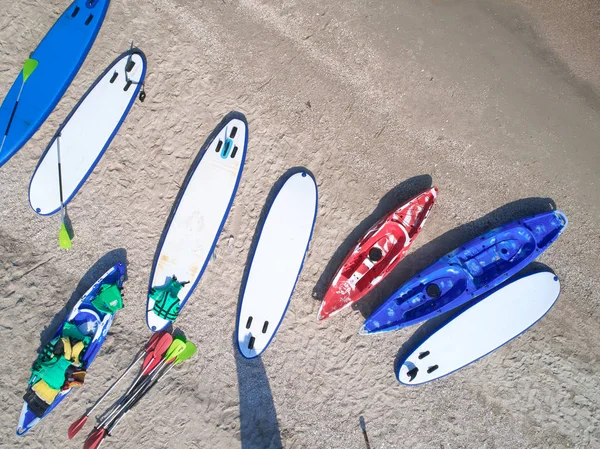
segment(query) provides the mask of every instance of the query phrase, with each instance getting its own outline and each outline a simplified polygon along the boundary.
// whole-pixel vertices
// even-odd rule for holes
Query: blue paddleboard
[[[0,108],[0,166],[4,165],[33,135],[47,118],[63,95],[84,61],[99,31],[111,0],[76,0],[68,7],[29,57],[39,63],[23,84],[23,70],[19,75],[6,96]]]
[[[413,325],[455,308],[487,292],[514,275],[530,263],[552,244],[565,228],[567,224],[567,217],[561,211],[552,211],[512,222],[491,231],[473,240],[450,253],[411,279],[388,298],[365,322],[359,332],[364,335],[395,330]]]

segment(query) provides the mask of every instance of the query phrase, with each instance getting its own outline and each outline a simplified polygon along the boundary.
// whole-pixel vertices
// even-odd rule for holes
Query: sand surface
[[[177,324],[200,349],[198,357],[182,365],[123,421],[105,448],[365,448],[358,417],[364,416],[372,448],[497,448],[600,447],[600,294],[599,265],[600,229],[600,120],[599,3],[587,0],[568,2],[497,1],[221,0],[113,0],[95,45],[63,100],[27,145],[0,172],[0,345],[4,350],[0,381],[1,448],[81,448],[83,435],[69,443],[65,430],[123,370],[149,335],[143,316],[150,266],[163,226],[188,167],[206,137],[230,109],[246,114],[250,131],[248,157],[240,188],[212,262]],[[443,380],[417,388],[399,386],[393,372],[395,355],[417,327],[382,336],[363,337],[356,333],[368,313],[403,281],[458,245],[496,225],[557,206],[569,216],[569,228],[538,261],[554,269],[564,286],[558,304],[535,328],[487,358]],[[68,210],[77,237],[70,252],[57,248],[59,217],[37,217],[27,203],[30,174],[55,130],[90,84],[118,54],[127,49],[132,38],[147,55],[149,63],[145,103],[136,103],[112,145]],[[243,362],[234,351],[232,338],[240,283],[258,219],[272,185],[294,165],[312,170],[319,184],[319,209],[314,237],[289,309],[275,340],[260,361]],[[119,260],[127,260],[126,308],[119,313],[106,344],[89,373],[86,384],[22,440],[14,434],[31,363],[67,310],[103,271]],[[369,225],[395,205],[432,184],[440,187],[439,199],[420,237],[391,277],[357,307],[318,325],[315,319],[320,297],[340,260]],[[5,95],[27,56],[68,4],[62,0],[0,1],[0,98]]]

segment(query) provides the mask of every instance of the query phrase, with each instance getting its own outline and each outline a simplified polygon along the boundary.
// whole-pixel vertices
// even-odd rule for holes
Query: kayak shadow
[[[239,407],[240,413],[240,436],[242,449],[279,449],[283,447],[276,413],[268,378],[260,356],[253,359],[245,359],[239,352],[237,345],[236,332],[234,332],[232,340],[238,380],[240,403]]]
[[[39,353],[46,344],[51,340],[59,326],[65,320],[72,309],[77,302],[88,289],[107,271],[115,265],[120,262],[127,264],[127,251],[123,248],[118,248],[107,253],[98,260],[84,275],[73,292],[70,298],[62,309],[54,316],[49,325],[42,330],[40,334],[40,346],[37,351]],[[128,278],[126,274],[125,280]]]
[[[430,336],[468,308],[478,298],[476,298],[454,309],[428,320],[419,327],[402,345],[399,349],[394,361],[394,372],[396,373],[401,362]],[[548,271],[554,273],[554,271],[548,266],[539,262],[534,261],[518,273],[511,278],[519,278],[534,272]],[[498,287],[494,291],[499,288],[508,282],[504,282]]]
[[[451,251],[470,241],[480,235],[502,225],[518,219],[549,211],[556,210],[556,203],[551,198],[531,197],[509,203],[477,219],[459,226],[447,232],[425,244],[415,251],[407,255],[379,285],[357,303],[351,307],[355,310],[359,310],[365,319],[399,287],[413,276],[427,267]]]
[[[376,207],[371,214],[367,217],[349,234],[335,252],[327,264],[315,286],[312,293],[313,298],[320,301],[322,300],[334,276],[344,259],[355,246],[363,235],[379,220],[393,210],[432,186],[432,179],[430,175],[419,175],[408,179],[399,184],[383,196]]]

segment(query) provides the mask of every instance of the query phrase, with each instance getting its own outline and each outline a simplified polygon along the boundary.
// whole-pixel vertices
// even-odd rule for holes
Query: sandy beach
[[[151,335],[144,320],[148,279],[157,243],[180,186],[200,146],[225,114],[234,109],[246,115],[249,127],[248,154],[240,186],[211,263],[175,326],[199,346],[197,356],[171,372],[123,421],[102,448],[344,448],[366,448],[358,418],[364,417],[371,448],[600,448],[600,256],[600,199],[597,192],[600,169],[600,3],[589,0],[570,2],[490,1],[226,0],[113,0],[94,46],[64,98],[33,138],[0,171],[0,342],[5,354],[0,376],[0,448],[81,448],[86,432],[69,442],[66,430],[120,374]],[[400,348],[418,330],[418,326],[383,335],[363,336],[356,334],[367,315],[403,282],[457,246],[498,225],[553,208],[563,210],[570,220],[565,233],[536,261],[553,269],[562,282],[562,293],[555,307],[530,331],[486,358],[446,378],[420,387],[402,387],[395,378],[394,361]],[[289,308],[274,341],[259,360],[241,359],[232,341],[241,282],[258,219],[273,184],[291,167],[305,166],[315,175],[319,190],[319,208],[313,238]],[[81,95],[132,40],[147,56],[146,100],[135,104],[114,141],[68,209],[75,234],[71,251],[58,248],[59,218],[37,216],[28,205],[28,183],[45,146]],[[23,439],[14,436],[30,369],[38,351],[75,302],[103,272],[119,260],[128,262],[123,309],[119,312],[104,347],[88,373],[85,384]],[[390,209],[432,185],[439,187],[439,198],[422,232],[403,261],[383,283],[354,307],[320,324],[315,320],[320,301],[336,268],[361,235]],[[0,98],[4,97],[26,59],[69,3],[62,0],[0,1]]]

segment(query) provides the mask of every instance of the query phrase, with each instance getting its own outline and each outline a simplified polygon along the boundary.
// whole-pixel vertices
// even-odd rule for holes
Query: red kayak
[[[373,289],[383,278],[389,274],[405,255],[424,224],[435,201],[438,191],[436,187],[432,187],[398,208],[394,210],[371,227],[361,239],[353,250],[345,259],[335,276],[325,295],[318,313],[318,320],[323,320],[356,302]]]

